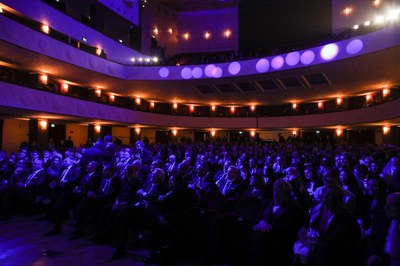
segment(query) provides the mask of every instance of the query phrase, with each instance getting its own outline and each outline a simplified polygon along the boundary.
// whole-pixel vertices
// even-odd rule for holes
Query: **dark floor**
[[[83,239],[72,241],[68,241],[69,233],[73,230],[72,226],[67,225],[63,227],[63,234],[52,237],[42,237],[43,234],[51,229],[51,225],[46,222],[38,222],[33,219],[36,217],[16,217],[9,220],[0,222],[0,265],[5,266],[22,266],[26,265],[39,266],[46,266],[55,265],[59,266],[68,265],[68,266],[77,265],[144,265],[143,260],[148,253],[147,251],[140,251],[130,252],[120,259],[112,261],[110,259],[115,248],[109,245],[96,245]]]

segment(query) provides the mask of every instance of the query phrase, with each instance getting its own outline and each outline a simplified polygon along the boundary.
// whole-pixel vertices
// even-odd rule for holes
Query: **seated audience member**
[[[330,184],[323,187],[322,202],[313,207],[310,213],[310,219],[309,228],[300,230],[299,235],[299,241],[295,244],[294,249],[295,253],[301,257],[303,263],[307,265],[356,265],[362,256],[358,250],[361,237],[360,228],[355,218],[348,209],[344,207],[343,200],[343,189],[335,184]]]
[[[290,265],[293,257],[293,245],[297,237],[297,233],[300,228],[306,224],[307,218],[306,213],[302,207],[294,200],[292,195],[293,189],[289,182],[280,179],[275,182],[273,188],[273,200],[268,201],[261,213],[259,221],[253,226],[252,249],[252,265]]]
[[[129,232],[129,228],[132,226],[140,227],[145,226],[153,222],[154,215],[152,215],[155,210],[155,206],[160,196],[166,193],[167,189],[164,184],[165,173],[163,169],[159,168],[155,168],[152,174],[152,183],[149,184],[138,190],[136,194],[136,203],[127,205],[122,208],[115,222],[115,226],[119,226],[119,244],[118,248],[113,256],[114,258],[118,258],[121,254],[125,252],[125,248],[127,243]]]
[[[322,181],[319,179],[317,174],[315,170],[312,166],[305,166],[304,171],[305,183],[305,187],[308,193],[311,197],[314,197],[314,193],[317,188],[323,185]]]
[[[188,188],[193,189],[191,190],[195,191],[198,196],[198,197],[200,201],[203,197],[209,186],[211,181],[210,176],[208,171],[208,167],[206,163],[198,163],[196,167],[195,176],[191,179],[193,180],[189,183]]]
[[[147,212],[147,221],[150,221],[146,225],[150,232],[149,237],[149,243],[150,255],[145,260],[146,264],[157,262],[160,260],[159,255],[160,251],[165,244],[174,245],[177,249],[182,240],[185,236],[182,233],[183,222],[182,215],[188,209],[197,205],[198,200],[193,190],[189,189],[185,186],[181,177],[175,175],[170,178],[169,183],[169,192],[163,195],[160,195],[154,209]],[[154,218],[148,218],[152,216]]]
[[[364,198],[360,216],[361,222],[366,240],[366,253],[368,260],[368,265],[371,265],[375,261],[386,262],[388,265],[389,259],[388,255],[384,253],[384,249],[386,237],[390,223],[390,219],[385,211],[386,199],[386,182],[378,177],[371,177],[367,183],[367,194]]]
[[[347,190],[345,190],[339,186],[338,173],[333,169],[328,169],[323,173],[322,180],[324,184],[324,186],[320,187],[315,191],[314,196],[317,204],[323,200],[325,187],[329,185],[336,185],[340,187],[343,191],[342,190],[343,198],[343,203],[345,204],[349,211],[350,211],[354,214],[356,211],[356,199],[354,194]]]
[[[53,199],[55,200],[61,195],[63,191],[72,191],[72,190],[76,185],[79,181],[80,175],[80,171],[78,167],[76,166],[74,162],[75,162],[74,157],[70,156],[66,157],[63,161],[63,167],[61,171],[59,176],[52,180],[51,181],[49,185],[51,189],[53,195]]]
[[[168,177],[170,177],[177,173],[176,172],[178,167],[178,163],[176,161],[176,157],[173,153],[172,155],[170,155],[168,159],[168,163],[166,165],[166,170]]]
[[[84,197],[77,207],[75,218],[76,221],[75,226],[75,230],[72,234],[70,240],[74,240],[85,236],[84,225],[93,225],[97,218],[101,209],[108,204],[112,203],[115,199],[118,188],[119,182],[113,175],[113,169],[108,165],[104,165],[101,177],[100,185],[96,191],[88,192],[87,197]],[[128,175],[134,175],[130,172],[136,170],[135,167],[128,167]]]
[[[390,194],[387,198],[386,203],[386,207],[387,215],[392,219],[386,238],[384,250],[385,253],[390,256],[390,266],[396,266],[400,265],[400,206],[400,192]]]
[[[69,216],[69,211],[74,210],[82,200],[86,197],[91,197],[95,191],[97,191],[101,181],[100,176],[98,172],[99,164],[95,161],[91,161],[86,167],[86,173],[80,180],[78,185],[71,191],[64,191],[56,202],[52,209],[46,215],[47,220],[51,221],[54,225],[52,230],[44,234],[44,236],[51,236],[56,235],[61,233],[62,224]]]
[[[98,217],[96,232],[93,237],[93,242],[101,242],[105,239],[110,237],[111,233],[115,230],[116,224],[116,220],[120,213],[126,206],[130,205],[134,205],[136,202],[136,195],[138,191],[142,188],[143,184],[140,179],[141,179],[141,164],[140,160],[135,160],[132,165],[128,167],[126,174],[122,180],[117,180],[118,184],[118,188],[114,202],[106,205],[100,210]]]
[[[243,193],[246,188],[243,185],[243,181],[240,176],[238,168],[235,166],[229,166],[226,180],[221,181],[219,185],[219,189],[220,193],[224,196],[227,202],[229,210],[233,210],[233,209],[235,205],[241,197]]]
[[[24,180],[20,179],[17,182],[9,184],[5,187],[0,190],[0,220],[5,220],[9,218],[13,212],[19,211],[24,208],[31,206],[37,202],[37,198],[42,194],[43,194],[47,184],[46,172],[43,168],[43,160],[37,159],[33,164],[33,168],[31,172],[26,176]]]

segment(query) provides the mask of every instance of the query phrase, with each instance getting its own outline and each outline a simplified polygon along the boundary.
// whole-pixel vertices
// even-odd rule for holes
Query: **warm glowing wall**
[[[84,125],[74,124],[67,124],[66,127],[66,137],[71,136],[72,139],[74,143],[74,146],[78,147],[85,144],[88,138],[88,126]]]
[[[123,145],[129,145],[130,143],[130,128],[126,127],[112,127],[112,135],[113,137],[117,137],[120,139],[121,139]]]
[[[156,130],[152,129],[141,129],[141,133],[140,134],[142,140],[145,136],[146,137],[148,138],[150,143],[155,143]]]
[[[17,151],[21,142],[24,141],[28,142],[29,122],[28,120],[6,119],[4,120],[3,133],[3,150],[4,150],[9,154],[10,152]]]

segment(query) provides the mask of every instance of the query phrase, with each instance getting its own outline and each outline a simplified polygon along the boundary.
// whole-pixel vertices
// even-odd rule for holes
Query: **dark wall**
[[[248,0],[239,2],[239,50],[243,52],[254,51],[258,51],[262,53],[268,53],[276,47],[289,48],[295,47],[299,44],[312,44],[321,40],[325,40],[331,35],[332,27],[332,0],[309,0],[305,1],[293,0]]]

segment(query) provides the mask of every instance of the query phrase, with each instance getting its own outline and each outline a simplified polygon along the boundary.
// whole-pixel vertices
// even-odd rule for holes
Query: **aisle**
[[[107,245],[95,245],[82,239],[73,241],[68,241],[69,232],[73,229],[64,225],[63,235],[51,237],[42,237],[43,233],[52,228],[47,222],[40,222],[34,221],[32,217],[17,217],[9,220],[0,222],[0,265],[5,266],[22,266],[26,265],[39,266],[47,266],[102,265],[146,265],[142,262],[147,252],[137,252],[127,254],[124,258],[114,261],[110,261],[111,255],[115,249]]]

